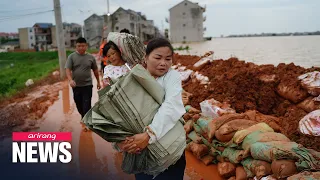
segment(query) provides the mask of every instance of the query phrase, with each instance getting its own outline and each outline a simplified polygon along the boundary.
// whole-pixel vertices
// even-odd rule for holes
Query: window
[[[33,45],[35,44],[31,43],[31,47],[35,46]]]
[[[30,29],[29,32],[32,32],[32,29]]]
[[[183,36],[184,41],[186,38],[186,36]]]
[[[185,6],[187,6],[187,3],[185,3]]]
[[[30,36],[31,41],[33,38],[33,36]]]
[[[118,19],[116,16],[115,18],[116,22]]]
[[[119,30],[119,28],[120,27],[116,26],[116,30]]]
[[[183,24],[183,27],[187,26],[185,25],[187,24]]]
[[[183,16],[184,15],[187,13],[183,12]]]

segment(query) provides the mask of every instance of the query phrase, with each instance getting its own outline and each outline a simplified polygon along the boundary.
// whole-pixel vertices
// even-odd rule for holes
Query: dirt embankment
[[[32,129],[37,127],[38,121],[52,104],[58,99],[59,92],[62,88],[62,83],[60,80],[59,76],[55,76],[51,74],[49,76],[37,82],[31,86],[26,88],[17,94],[10,98],[2,99],[0,103],[0,139],[10,135],[11,131],[28,131]]]
[[[179,63],[189,69],[196,71],[209,78],[208,84],[200,84],[200,82],[190,79],[182,84],[186,91],[193,94],[190,98],[190,104],[194,107],[200,109],[199,103],[206,99],[213,98],[221,102],[228,101],[239,114],[248,110],[257,110],[261,113],[278,117],[282,120],[276,123],[283,129],[281,131],[292,140],[302,144],[307,147],[320,151],[320,137],[312,137],[304,135],[298,132],[298,122],[308,113],[297,106],[303,100],[310,96],[307,92],[301,85],[297,77],[305,73],[315,71],[320,71],[320,68],[311,68],[307,69],[293,64],[284,64],[282,63],[277,66],[271,65],[260,65],[260,66],[233,58],[226,60],[216,60],[210,61],[197,68],[192,66],[201,58],[197,56],[185,56],[175,55],[175,64]],[[279,84],[284,87],[287,87],[293,91],[293,97],[289,95],[279,93]],[[282,96],[288,96],[288,99]]]

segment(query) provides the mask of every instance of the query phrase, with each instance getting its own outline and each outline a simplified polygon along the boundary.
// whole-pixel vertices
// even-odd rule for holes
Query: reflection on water
[[[66,83],[59,95],[59,99],[48,109],[47,113],[43,116],[44,120],[40,127],[39,131],[59,131],[72,132],[72,153],[73,159],[69,169],[76,169],[76,171],[82,175],[94,175],[94,179],[113,179],[134,180],[134,176],[124,173],[121,168],[122,160],[122,154],[113,149],[112,145],[104,140],[96,134],[90,131],[86,132],[82,130],[83,126],[80,122],[81,117],[77,110],[72,97],[72,90],[67,83]],[[206,166],[200,161],[196,159],[193,155],[186,151],[187,166],[185,176],[185,180],[197,180],[202,179],[204,180],[221,179],[218,175],[216,167],[215,165]],[[92,100],[93,104],[98,101],[98,96],[96,86],[96,81],[93,81],[93,93]]]
[[[70,110],[70,94],[69,85],[66,80],[63,84],[62,95],[63,106],[63,110],[64,114],[67,114]]]
[[[174,47],[178,47],[182,45],[184,48],[187,44],[191,49],[189,52],[185,51],[176,51],[177,53],[182,54],[189,54],[204,55],[205,52],[212,50],[215,52],[214,56],[216,60],[220,58],[227,59],[233,56],[235,56],[241,59],[249,62],[253,62],[257,64],[270,64],[289,63],[293,62],[297,65],[304,66],[302,67],[320,66],[320,36],[288,36],[286,37],[262,37],[240,38],[214,38],[210,41],[201,42],[197,43],[181,44],[174,44]]]

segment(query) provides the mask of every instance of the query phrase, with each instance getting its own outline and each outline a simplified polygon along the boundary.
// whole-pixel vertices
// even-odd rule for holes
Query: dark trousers
[[[169,166],[169,168],[157,176],[156,177],[154,180],[183,180],[184,176],[185,166],[186,168],[186,162],[185,153],[183,153],[183,154],[179,160],[173,165]],[[153,178],[153,176],[152,175],[148,175],[143,173],[140,173],[135,175],[135,179],[138,180],[152,180]]]
[[[103,61],[101,63],[101,69],[102,73],[104,73],[104,69],[106,65],[105,65]]]
[[[78,87],[73,88],[74,102],[75,100],[76,106],[77,108],[79,113],[81,114],[82,118],[83,118],[86,113],[91,109],[92,89],[92,85],[88,86]]]

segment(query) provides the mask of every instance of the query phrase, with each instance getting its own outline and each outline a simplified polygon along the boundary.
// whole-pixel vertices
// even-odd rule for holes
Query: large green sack
[[[307,170],[320,170],[320,163],[319,158],[320,158],[319,154],[313,153],[312,153],[307,149],[300,145],[294,142],[286,142],[275,141],[271,142],[257,142],[251,145],[250,151],[253,158],[256,159],[263,160],[268,162],[272,162],[274,160],[279,160],[284,159],[295,160],[298,171]]]
[[[194,131],[198,134],[202,135],[203,133],[203,131],[200,126],[195,123],[194,122],[193,127]]]
[[[202,140],[201,136],[200,136],[194,131],[191,132],[187,135],[189,139],[190,139],[194,142],[198,144],[202,144],[203,143]]]
[[[310,172],[304,171],[306,172],[302,172],[298,174],[288,177],[287,180],[319,180],[320,178],[320,172]]]
[[[201,137],[203,144],[207,145],[209,149],[211,146],[211,144],[205,137],[201,136]]]
[[[266,132],[274,132],[274,131],[270,126],[265,123],[261,123],[257,124],[243,130],[237,131],[233,137],[233,142],[237,144],[243,143],[242,142],[246,136],[253,132],[257,131]]]
[[[257,142],[268,142],[275,141],[290,142],[290,139],[288,138],[284,135],[280,133],[270,132],[266,132],[264,133],[260,131],[255,131],[246,136],[241,145],[244,150],[249,151],[251,145]]]
[[[196,123],[198,124],[204,133],[208,133],[208,124],[214,119],[207,117],[203,117],[201,116],[197,121]]]
[[[228,159],[231,163],[236,164],[240,163],[241,161],[249,156],[249,153],[244,151],[245,150],[236,150],[238,149],[228,147],[227,149],[226,147],[222,154],[222,157],[224,157]]]
[[[136,65],[127,75],[123,76],[109,88],[104,89],[104,92],[99,94],[99,100],[89,112],[85,116],[82,120],[84,124],[108,142],[119,142],[132,135],[144,132],[144,127],[150,124],[164,99],[165,92],[158,82],[151,76],[149,72],[140,65]],[[186,138],[183,123],[178,122],[166,135],[155,143],[147,146],[147,148],[143,150],[141,154],[131,154],[124,152],[123,157],[122,168],[124,172],[131,174],[141,173],[141,172],[155,176],[166,169],[180,158],[186,146]],[[179,121],[183,122],[182,117]]]

